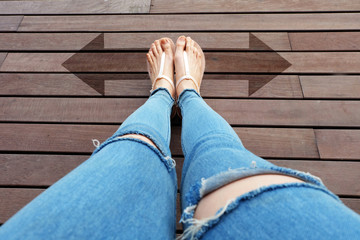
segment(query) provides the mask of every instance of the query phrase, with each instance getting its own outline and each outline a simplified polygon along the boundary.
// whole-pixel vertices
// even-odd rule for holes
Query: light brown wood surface
[[[26,73],[21,74],[17,73],[0,73],[0,95],[27,96],[99,96],[102,95],[88,85],[76,76],[70,73],[66,74],[40,73],[42,74]],[[249,96],[249,81],[255,82],[261,80],[265,76],[259,75],[239,75],[220,74],[216,75],[205,75],[201,87],[201,93],[203,97],[222,97],[243,98]],[[150,80],[147,74],[93,74],[89,75],[83,74],[78,74],[78,76],[90,76],[95,79],[105,80],[105,96],[127,96],[148,97],[151,86]],[[302,91],[298,76],[288,75],[268,76],[273,79],[250,96],[254,98],[302,98]]]
[[[126,31],[200,31],[212,31],[216,30],[229,31],[256,31],[260,30],[271,31],[321,30],[355,30],[360,28],[360,13],[312,13],[310,14],[219,14],[183,15],[101,15],[75,16],[25,16],[19,27],[19,31],[23,31],[52,32],[56,31],[65,32],[74,32],[81,31],[89,32]]]
[[[57,153],[78,153],[88,154],[92,153],[95,149],[92,142],[92,138],[103,142],[118,130],[118,125],[95,125],[47,124],[12,124],[6,123],[0,124],[0,128],[3,137],[0,140],[0,151],[35,152],[39,152],[44,153],[48,152]],[[261,154],[261,156],[275,158],[318,158],[319,156],[316,147],[315,137],[312,129],[298,129],[284,128],[286,129],[277,128],[273,129],[269,128],[252,129],[240,128],[235,128],[245,145],[249,150]],[[173,155],[178,155],[182,154],[180,142],[180,127],[173,127],[171,143],[170,147]]]
[[[202,0],[195,1],[185,0],[181,1],[171,0],[153,0],[150,12],[153,13],[187,13],[192,12],[196,13],[209,12],[301,12],[344,11],[360,11],[360,3],[355,0],[329,1],[325,3],[321,1],[305,0],[268,0],[262,1],[240,0],[228,1],[230,0],[218,0],[214,1]]]
[[[251,32],[257,38],[262,42],[252,40],[250,45],[249,32],[239,33],[235,32],[221,33],[212,32],[208,33],[186,32],[179,32],[175,33],[169,32],[161,32],[159,33],[104,33],[100,40],[104,42],[104,47],[101,43],[95,39],[103,33],[0,33],[0,50],[56,50],[77,51],[88,45],[86,50],[148,50],[152,42],[159,38],[166,37],[171,38],[175,43],[179,36],[183,35],[191,37],[199,43],[204,50],[222,50],[255,51],[269,51],[264,47],[267,46],[274,50],[286,51],[291,50],[288,38],[288,34],[280,32],[274,33]]]
[[[240,73],[291,73],[295,74],[308,73],[360,73],[360,52],[281,52],[277,53],[259,52],[211,52],[205,54],[206,60],[206,67],[205,71],[215,73],[223,72]],[[99,53],[93,52],[67,53],[41,53],[17,52],[15,53],[9,53],[1,66],[0,71],[7,72],[56,72],[65,73],[70,71],[76,72],[147,72],[145,53],[111,52],[105,52]]]
[[[148,13],[150,9],[150,0],[137,0],[127,1],[109,0],[105,1],[89,0],[79,0],[75,1],[69,0],[58,0],[54,1],[48,0],[42,0],[38,1],[34,0],[24,1],[11,1],[2,0],[0,3],[0,14],[88,14],[111,13]]]
[[[320,157],[326,159],[349,159],[360,160],[360,130],[348,129],[350,130],[337,130],[331,129],[327,130],[323,129],[317,129],[315,131]],[[356,169],[359,170],[360,168]]]
[[[0,31],[9,32],[15,31],[17,30],[19,25],[23,18],[23,16],[0,16]]]
[[[353,98],[360,99],[360,76],[344,76],[338,75],[336,76],[299,76],[303,93],[305,98]]]
[[[343,101],[309,100],[305,101],[297,100],[258,100],[236,99],[205,99],[208,104],[231,124],[236,125],[254,125],[259,126],[263,125],[268,126],[272,125],[281,126],[337,126],[356,127],[360,126],[360,103],[357,101]],[[122,99],[110,98],[36,98],[6,97],[0,99],[1,112],[0,113],[0,121],[44,122],[93,123],[115,123],[120,124],[133,112],[145,102],[146,98],[124,98]],[[57,112],[52,110],[57,108]]]
[[[351,50],[356,51],[360,50],[360,32],[311,32],[313,33],[307,32],[298,32],[296,33],[289,33],[289,39],[291,42],[291,46],[292,50],[303,51],[315,51],[313,50],[333,51],[337,50],[338,51],[346,50],[351,51]]]

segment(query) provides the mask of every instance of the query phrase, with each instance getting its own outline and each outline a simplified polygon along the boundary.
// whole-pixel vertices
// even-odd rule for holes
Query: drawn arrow
[[[99,93],[103,95],[105,94],[105,80],[119,80],[117,79],[113,79],[113,74],[105,78],[106,74],[104,74],[102,78],[95,74],[78,74],[81,72],[93,72],[97,69],[101,70],[105,69],[110,72],[135,72],[144,70],[145,60],[145,54],[131,53],[107,52],[83,52],[85,51],[97,49],[98,50],[105,50],[104,37],[104,33],[100,34],[85,46],[77,53],[73,55],[62,64],[67,70],[75,75],[84,82]],[[255,51],[260,50],[267,51],[261,56],[266,56],[265,60],[260,59],[261,65],[265,69],[272,69],[272,72],[280,73],[287,69],[291,64],[271,48],[253,34],[249,32],[249,48],[244,49]],[[246,79],[239,79],[242,80],[247,80],[249,83],[248,94],[250,96],[277,76],[278,75],[261,75],[247,76]],[[131,62],[131,64],[124,64],[124,62]]]

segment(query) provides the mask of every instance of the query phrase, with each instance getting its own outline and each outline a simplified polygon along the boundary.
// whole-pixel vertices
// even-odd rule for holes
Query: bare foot
[[[165,62],[163,71],[162,75],[169,77],[173,82],[174,70],[174,62],[173,64],[175,46],[171,39],[167,38],[162,38],[153,42],[151,46],[148,53],[146,54],[147,58],[147,62],[148,70],[152,84],[153,84],[155,79],[159,74],[160,69],[161,65],[161,58],[164,51],[165,53]],[[162,78],[156,81],[153,90],[158,89],[156,88],[163,87],[168,89],[173,98],[175,95],[175,89],[167,80]]]
[[[186,51],[189,65],[189,74],[194,78],[200,88],[200,85],[203,77],[205,66],[205,58],[202,50],[200,46],[193,40],[190,37],[180,36],[176,43],[175,59],[176,79],[177,83],[180,78],[186,75],[185,65],[184,58],[184,51]],[[200,91],[194,82],[190,79],[185,79],[180,82],[176,89],[176,95],[179,96],[184,89],[194,89],[198,92]]]

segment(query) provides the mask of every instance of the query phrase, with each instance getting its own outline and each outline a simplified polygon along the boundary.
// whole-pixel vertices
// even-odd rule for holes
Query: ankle
[[[177,97],[179,97],[182,92],[186,89],[193,89],[198,92],[197,88],[193,81],[191,80],[185,79],[177,86],[176,91]]]
[[[158,88],[166,88],[174,99],[175,96],[175,90],[174,88],[167,80],[163,79],[159,79],[155,84],[154,90]]]

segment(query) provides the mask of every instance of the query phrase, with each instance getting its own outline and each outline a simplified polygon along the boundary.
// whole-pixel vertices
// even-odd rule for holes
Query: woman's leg
[[[175,208],[177,188],[175,171],[169,148],[170,136],[170,115],[174,100],[170,93],[174,94],[174,89],[166,82],[159,80],[155,85],[155,90],[145,104],[128,117],[115,134],[98,147],[89,159],[63,178],[57,182],[21,210],[2,226],[0,230],[0,239],[167,239],[175,237]],[[173,51],[169,40],[156,41],[149,56],[150,67],[157,67],[157,61],[164,50],[166,55],[164,74],[173,77]],[[150,69],[151,80],[156,74],[156,69]]]
[[[196,91],[196,87],[191,80],[181,82],[177,89],[178,101],[182,115],[182,146],[185,157],[182,174],[181,189],[182,199],[182,220],[185,229],[184,238],[227,239],[352,239],[360,235],[360,217],[341,203],[337,197],[326,189],[319,179],[308,174],[294,170],[278,167],[255,155],[245,149],[237,135],[226,121],[208,106]],[[175,57],[176,76],[177,80],[184,74],[183,67],[182,53],[185,49],[187,53],[191,75],[200,82],[202,74],[197,72],[200,68],[201,60],[190,53],[195,51],[196,56],[200,52],[190,38],[180,38],[177,42]]]

